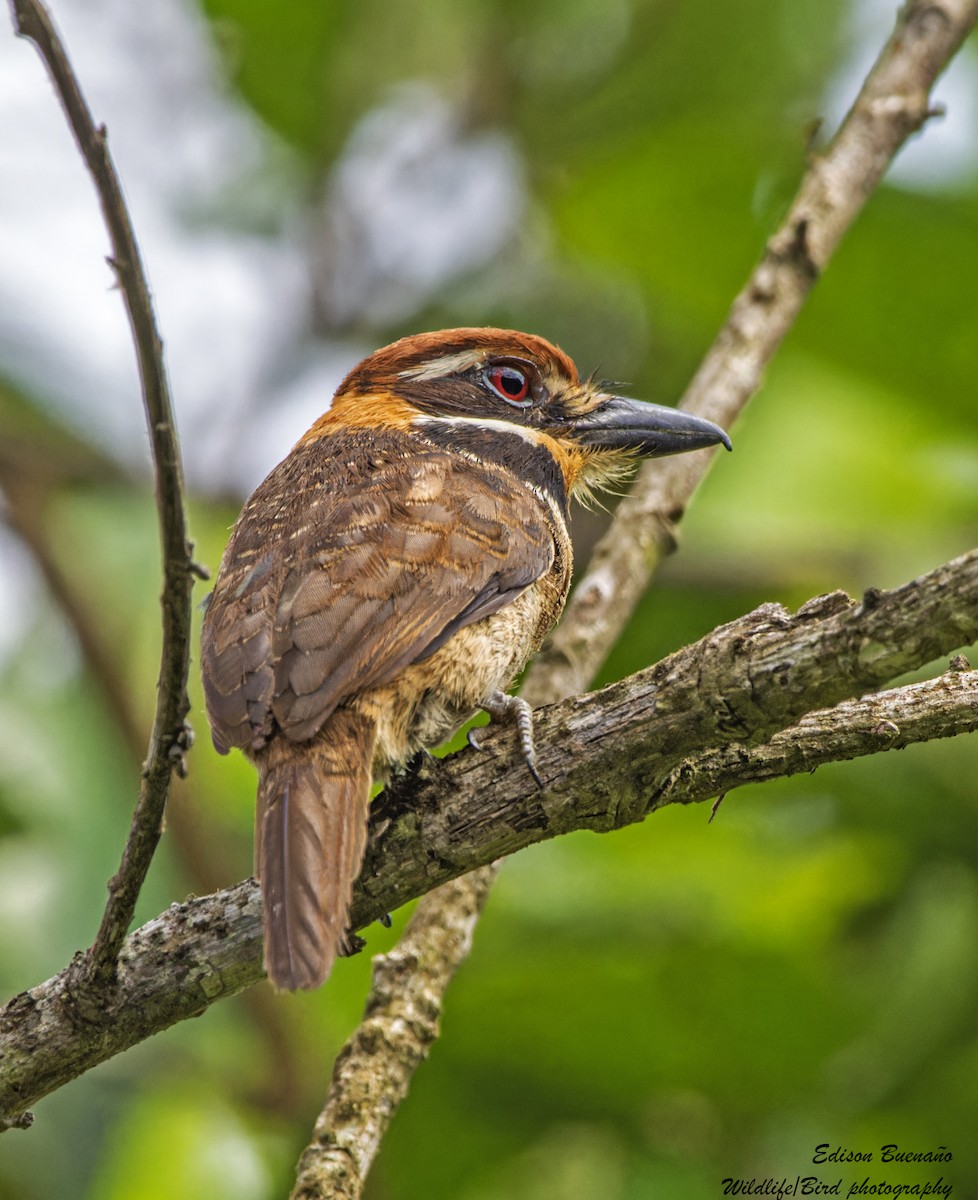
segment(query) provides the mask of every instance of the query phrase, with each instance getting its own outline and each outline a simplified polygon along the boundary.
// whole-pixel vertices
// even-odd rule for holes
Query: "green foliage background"
[[[446,1008],[443,1034],[387,1140],[369,1188],[375,1200],[624,1200],[652,1196],[715,1200],[726,1176],[953,1182],[956,1196],[978,1195],[974,1131],[978,1114],[978,748],[962,738],[729,795],[711,825],[705,808],[671,809],[612,837],[575,836],[528,851],[507,865]],[[532,329],[561,343],[581,364],[628,380],[633,394],[668,403],[680,394],[803,172],[826,84],[852,51],[848,9],[840,2],[619,0],[322,3],[318,0],[205,0],[204,13],[232,88],[295,154],[289,203],[310,206],[358,120],[406,81],[422,80],[457,107],[469,128],[505,131],[522,157],[530,198],[522,233],[491,265],[458,279],[393,326],[357,329],[372,345],[423,327],[489,323]],[[842,247],[705,487],[684,522],[682,552],[662,574],[605,669],[608,679],[629,673],[766,599],[796,605],[819,591],[894,585],[974,545],[978,492],[978,171],[945,190],[883,187]],[[0,1142],[0,1197],[141,1200],[281,1197],[321,1099],[333,1054],[359,1016],[370,972],[367,955],[342,964],[320,994],[275,999],[264,986],[109,1063],[37,1106],[35,1129]],[[128,824],[139,765],[52,600],[0,677],[0,871],[6,882],[0,941],[0,990],[12,994],[57,971],[91,936]],[[138,729],[148,727],[157,668],[158,566],[150,488],[112,467],[107,450],[68,433],[43,397],[1,384],[2,447],[38,469],[27,475],[54,560],[109,647]],[[251,769],[212,753],[194,676],[196,747],[138,915],[144,920],[189,891],[229,884],[250,871]],[[944,1168],[813,1168],[814,1146],[824,1142],[860,1150],[950,1148],[955,1160]],[[195,494],[191,510],[199,558],[215,567],[239,498]],[[369,952],[385,949],[404,920],[370,933]],[[591,518],[576,523],[582,546],[595,536]],[[240,220],[240,196],[215,219]]]

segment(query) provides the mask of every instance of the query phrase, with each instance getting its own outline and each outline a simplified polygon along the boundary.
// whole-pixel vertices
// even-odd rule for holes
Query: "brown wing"
[[[501,608],[552,567],[555,550],[543,503],[499,470],[423,444],[406,433],[353,431],[298,447],[263,483],[244,510],[230,542],[205,618],[202,653],[205,692],[216,745],[259,748],[277,725],[294,742],[311,738],[338,704],[354,692],[387,683],[405,667],[430,655],[459,629]]]

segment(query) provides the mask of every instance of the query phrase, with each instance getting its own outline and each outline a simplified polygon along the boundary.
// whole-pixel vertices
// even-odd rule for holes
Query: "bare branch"
[[[911,0],[900,10],[895,28],[828,149],[813,160],[783,222],[768,242],[762,259],[734,301],[731,311],[684,395],[680,406],[729,428],[761,383],[763,373],[844,234],[856,219],[900,147],[933,113],[929,92],[978,19],[978,0]],[[587,572],[573,593],[563,620],[532,669],[523,694],[535,706],[586,689],[615,642],[662,559],[676,546],[676,525],[715,453],[703,451],[643,465],[633,489],[619,506],[613,526],[597,545]]]
[[[438,1035],[442,998],[456,970],[470,950],[473,921],[487,898],[492,879],[476,870],[439,888],[453,901],[442,908],[446,921],[442,925],[413,916],[394,950],[374,960],[370,1000],[363,1020],[335,1062],[328,1103],[318,1118],[312,1142],[301,1158],[293,1200],[314,1200],[319,1196],[357,1197],[394,1112],[412,1077]]]
[[[136,807],[119,870],[108,885],[109,897],[94,944],[78,966],[89,985],[111,983],[119,950],[133,916],[136,901],[159,840],[172,771],[183,768],[183,757],[192,737],[185,721],[190,708],[185,686],[189,667],[191,616],[190,597],[195,570],[186,525],[180,457],[160,337],[155,320],[150,292],[122,190],[108,147],[105,126],[96,126],[61,41],[41,0],[11,0],[17,32],[33,41],[46,65],[79,148],[95,184],[112,245],[111,264],[117,276],[133,334],[156,475],[156,496],[163,558],[162,645],[156,712]]]
[[[686,760],[664,783],[654,808],[677,802],[698,802],[744,785],[810,772],[827,763],[849,760],[887,750],[902,749],[911,744],[954,736],[978,729],[978,671],[970,670],[967,661],[960,657],[952,662],[949,670],[937,678],[871,695],[862,699],[842,702],[833,708],[815,711],[758,747],[735,743]]]
[[[174,906],[124,939],[113,984],[100,995],[75,985],[78,957],[54,978],[14,997],[0,1012],[0,1128],[39,1099],[94,1066],[180,1020],[199,1015],[214,1001],[232,995],[261,978],[261,901],[257,885],[250,880],[204,899]]]
[[[917,736],[942,737],[977,728],[976,672],[956,671],[929,689],[921,685],[803,721],[797,735],[789,731],[806,713],[865,692],[978,638],[978,555],[977,550],[891,592],[871,593],[858,605],[839,592],[811,602],[792,616],[775,604],[764,606],[618,685],[537,712],[538,760],[547,788],[541,793],[514,762],[512,731],[491,731],[482,748],[429,764],[383,793],[373,805],[370,842],[351,917],[358,928],[430,889],[536,842],[584,827],[600,833],[637,821],[664,804],[697,801],[774,774],[779,757],[787,773],[817,765],[809,721],[832,727],[839,757],[900,746]],[[73,987],[72,968],[13,999],[0,1013],[0,1122],[19,1116],[32,1102],[105,1059],[261,978],[260,897],[250,881],[210,897],[174,907],[127,938],[120,958],[118,982],[99,997]],[[405,1081],[408,1055],[393,1063],[373,1062],[372,1073],[388,1072],[387,1108],[367,1123],[378,1131],[388,1119]],[[401,995],[399,969],[379,1010],[436,1006],[433,989]],[[460,918],[444,917],[458,957],[470,937],[472,904]],[[428,920],[413,925],[412,943],[416,948],[440,937]],[[377,1142],[374,1132],[357,1135],[348,1127],[342,1137],[361,1154]],[[926,720],[918,720],[905,702],[923,697],[929,707]],[[444,969],[428,963],[432,988]]]
[[[776,604],[765,605],[620,683],[536,712],[538,766],[546,787],[541,793],[508,768],[514,748],[510,732],[490,731],[479,754],[460,754],[420,773],[405,790],[390,788],[375,801],[373,818],[385,832],[368,846],[356,913],[366,920],[415,891],[418,872],[434,884],[471,866],[489,863],[529,843],[581,828],[581,806],[587,809],[586,827],[600,831],[641,820],[655,808],[660,792],[689,761],[728,745],[757,745],[796,723],[807,713],[865,693],[973,641],[978,634],[978,613],[968,611],[978,598],[978,550],[890,592],[869,592],[860,605],[838,592],[811,601],[792,616]],[[459,811],[454,800],[462,794],[479,798]]]

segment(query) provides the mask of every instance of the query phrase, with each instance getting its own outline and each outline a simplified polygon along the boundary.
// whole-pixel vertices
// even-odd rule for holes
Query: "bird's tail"
[[[313,741],[299,745],[276,737],[260,759],[256,815],[256,871],[261,883],[264,919],[264,967],[276,989],[315,988],[327,978],[346,930],[353,885],[361,866],[366,840],[372,761],[377,728],[371,720],[349,709],[338,709]]]

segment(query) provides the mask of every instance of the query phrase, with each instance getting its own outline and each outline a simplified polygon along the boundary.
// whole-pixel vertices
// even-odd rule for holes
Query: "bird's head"
[[[573,361],[559,348],[538,336],[493,328],[462,328],[408,336],[367,356],[341,383],[330,410],[306,437],[318,436],[337,425],[414,429],[437,441],[479,454],[492,442],[498,454],[509,443],[515,460],[526,447],[546,450],[561,467],[567,492],[605,485],[621,476],[622,467],[637,456],[658,457],[722,444],[730,448],[728,435],[716,424],[677,409],[623,398],[595,378],[581,378]]]

